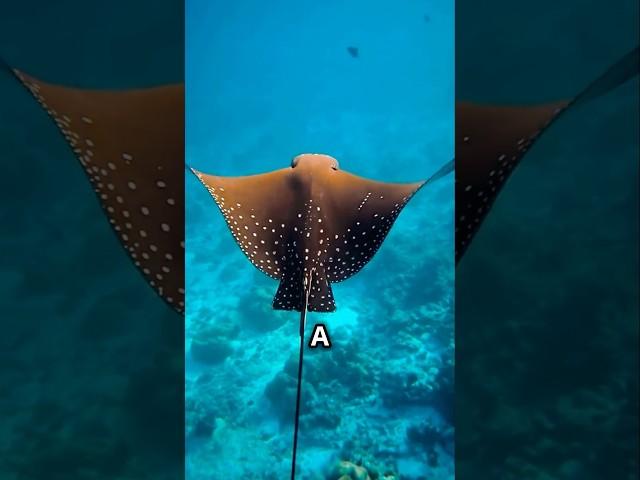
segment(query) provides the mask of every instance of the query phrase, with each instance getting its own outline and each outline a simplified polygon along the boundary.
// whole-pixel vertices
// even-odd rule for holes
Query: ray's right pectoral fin
[[[539,137],[566,107],[570,101],[561,101],[544,105],[526,106],[507,106],[485,105],[460,102],[456,103],[456,167],[455,171],[456,181],[455,199],[456,203],[456,260],[460,259],[492,205],[495,199],[513,171],[523,157]]]
[[[427,182],[401,183],[388,183],[371,180],[342,171],[335,177],[334,184],[337,188],[332,193],[332,202],[330,214],[334,221],[329,223],[326,240],[327,260],[325,264],[328,278],[331,283],[341,282],[354,275],[368,263],[379,249],[399,214],[414,195]]]

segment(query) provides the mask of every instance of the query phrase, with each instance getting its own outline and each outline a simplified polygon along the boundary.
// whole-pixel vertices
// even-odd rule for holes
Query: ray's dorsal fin
[[[280,282],[273,304],[275,309],[300,311],[304,309],[302,290],[303,279],[313,270],[308,300],[308,311],[330,312],[336,309],[330,284],[345,280],[355,274],[369,262],[381,245],[394,222],[406,204],[423,185],[444,175],[453,169],[453,161],[444,166],[427,182],[403,183],[386,183],[362,178],[339,169],[336,160],[326,155],[304,154],[295,158],[290,167],[263,174],[243,177],[219,177],[192,170],[209,192],[218,206],[237,244],[253,265],[272,278]]]
[[[637,48],[617,62],[600,77],[573,99],[562,100],[542,105],[509,106],[484,105],[462,102],[456,102],[456,133],[455,138],[456,160],[456,221],[456,263],[461,259],[510,174],[539,137],[562,113],[577,105],[602,95],[638,74],[638,50]]]
[[[12,73],[17,77],[54,121],[83,168],[115,233],[135,265],[158,294],[173,308],[180,313],[184,313],[184,210],[183,206],[184,124],[184,87],[180,85],[121,91],[78,89],[46,83],[13,68]]]

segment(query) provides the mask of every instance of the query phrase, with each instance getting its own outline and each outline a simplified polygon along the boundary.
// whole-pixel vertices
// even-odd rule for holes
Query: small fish
[[[347,52],[354,58],[358,58],[359,56],[359,50],[357,47],[351,46],[349,47],[347,47]]]

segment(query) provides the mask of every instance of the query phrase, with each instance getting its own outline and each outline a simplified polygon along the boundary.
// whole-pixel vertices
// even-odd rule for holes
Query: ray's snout
[[[337,160],[329,155],[313,153],[305,153],[294,157],[291,163],[291,167],[295,168],[300,165],[308,167],[311,166],[327,166],[334,170],[339,170],[339,164]]]

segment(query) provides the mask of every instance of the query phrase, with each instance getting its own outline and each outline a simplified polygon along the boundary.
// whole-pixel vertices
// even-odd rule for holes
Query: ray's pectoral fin
[[[241,250],[254,266],[273,279],[281,279],[286,271],[287,261],[292,252],[289,236],[292,228],[301,227],[291,206],[298,202],[299,186],[290,178],[290,169],[283,169],[263,174],[240,177],[222,177],[207,174],[191,169],[210,194],[219,208],[234,239]]]
[[[456,209],[456,262],[462,257],[501,189],[516,166],[540,134],[567,105],[567,100],[540,106],[497,106],[460,103],[456,104],[456,189],[455,193]]]
[[[426,182],[400,184],[374,181],[340,171],[334,182],[334,190],[326,194],[331,200],[326,202],[327,211],[323,212],[327,218],[323,241],[322,250],[326,255],[326,268],[328,280],[333,283],[343,281],[360,271],[373,257],[380,247],[401,211],[413,196]]]
[[[81,164],[111,225],[132,261],[148,282],[162,298],[180,313],[184,311],[184,210],[182,200],[184,196],[183,168],[184,162],[184,87],[180,85],[121,91],[89,90],[49,84],[16,70],[12,71],[54,121]]]
[[[461,259],[504,184],[523,157],[545,131],[563,112],[605,94],[638,74],[638,47],[617,62],[573,99],[563,100],[543,105],[511,106],[484,105],[461,102],[456,102],[456,191],[455,195],[456,207],[456,262]]]

